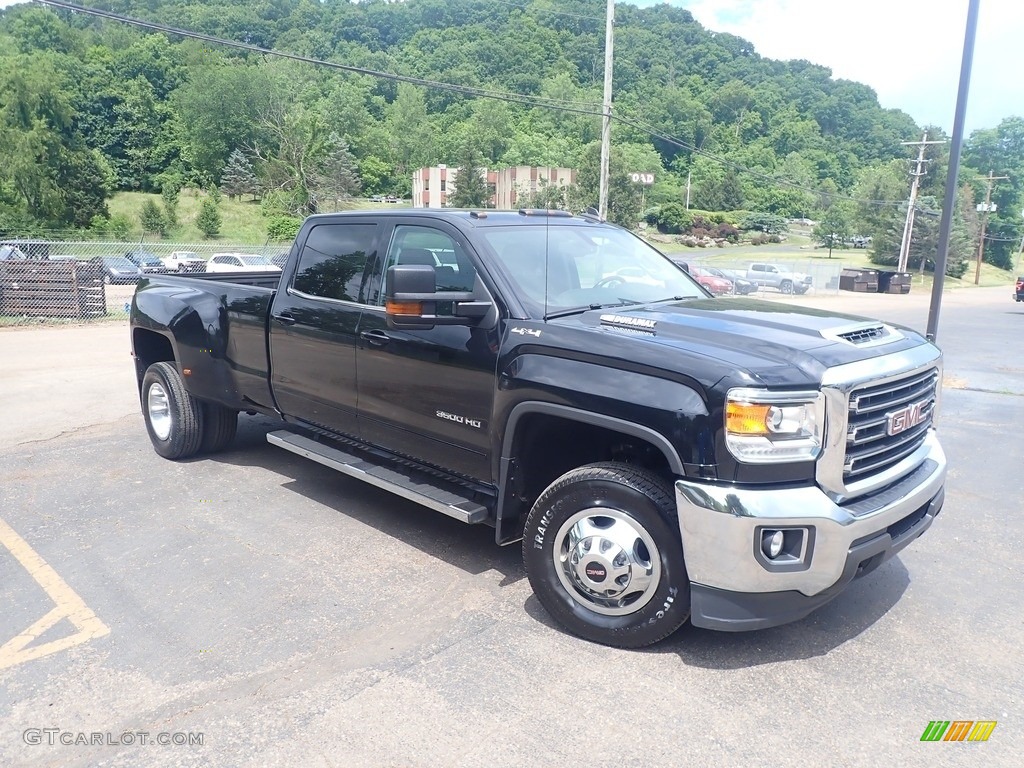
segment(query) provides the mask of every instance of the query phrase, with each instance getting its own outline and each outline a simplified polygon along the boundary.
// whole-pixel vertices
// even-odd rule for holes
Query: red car
[[[690,266],[689,272],[697,282],[716,296],[733,293],[733,286],[732,282],[726,279],[712,274],[696,266]]]

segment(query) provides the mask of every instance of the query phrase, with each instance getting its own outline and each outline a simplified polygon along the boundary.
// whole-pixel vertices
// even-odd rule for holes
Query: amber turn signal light
[[[398,315],[422,315],[422,303],[418,302],[403,302],[391,300],[386,300],[386,310],[387,314]]]
[[[749,435],[764,435],[768,433],[767,418],[771,406],[766,404],[753,404],[738,402],[728,402],[726,412],[726,427],[727,431],[734,434]]]

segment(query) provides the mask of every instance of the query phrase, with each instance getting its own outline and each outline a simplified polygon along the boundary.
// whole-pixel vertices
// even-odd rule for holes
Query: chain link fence
[[[259,256],[281,265],[290,245],[286,243],[270,243],[260,246],[248,244],[143,242],[139,243],[28,239],[0,241],[0,327],[41,324],[74,324],[86,322],[120,321],[126,319],[137,282],[147,273],[186,273],[205,272],[210,259],[219,254]]]

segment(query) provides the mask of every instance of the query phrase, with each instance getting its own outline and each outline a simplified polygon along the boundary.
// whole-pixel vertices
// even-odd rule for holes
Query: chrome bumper
[[[839,506],[817,486],[776,489],[730,487],[683,480],[675,482],[676,504],[688,574],[696,594],[721,591],[725,594],[792,593],[793,599],[810,598],[806,612],[789,610],[786,617],[756,616],[758,605],[768,605],[772,601],[756,600],[736,615],[747,618],[734,626],[719,626],[714,617],[702,617],[695,598],[693,624],[736,630],[768,626],[799,618],[823,602],[833,596],[864,570],[864,564],[874,557],[871,568],[918,536],[928,527],[941,506],[947,459],[933,432],[925,439],[925,459],[916,469],[892,485]],[[760,552],[760,531],[764,529],[806,529],[806,542],[801,551],[784,563],[773,563]]]

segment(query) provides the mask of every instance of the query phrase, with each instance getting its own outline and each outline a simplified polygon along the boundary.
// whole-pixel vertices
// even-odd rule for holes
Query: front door
[[[497,363],[498,337],[497,323],[482,323],[471,326],[437,326],[428,330],[390,330],[386,324],[382,281],[388,267],[397,264],[429,264],[436,268],[438,291],[484,291],[468,247],[457,231],[439,222],[396,226],[373,282],[375,287],[361,319],[356,351],[359,393],[360,435],[366,441],[488,484],[497,481],[491,476],[489,432]]]
[[[282,285],[275,297],[270,320],[270,350],[272,387],[278,406],[287,417],[301,420],[344,435],[358,436],[355,346],[356,334],[364,303],[367,278],[376,262],[376,243],[382,228],[371,222],[345,218],[344,222],[326,221],[313,227],[300,247],[298,261],[288,285]]]

